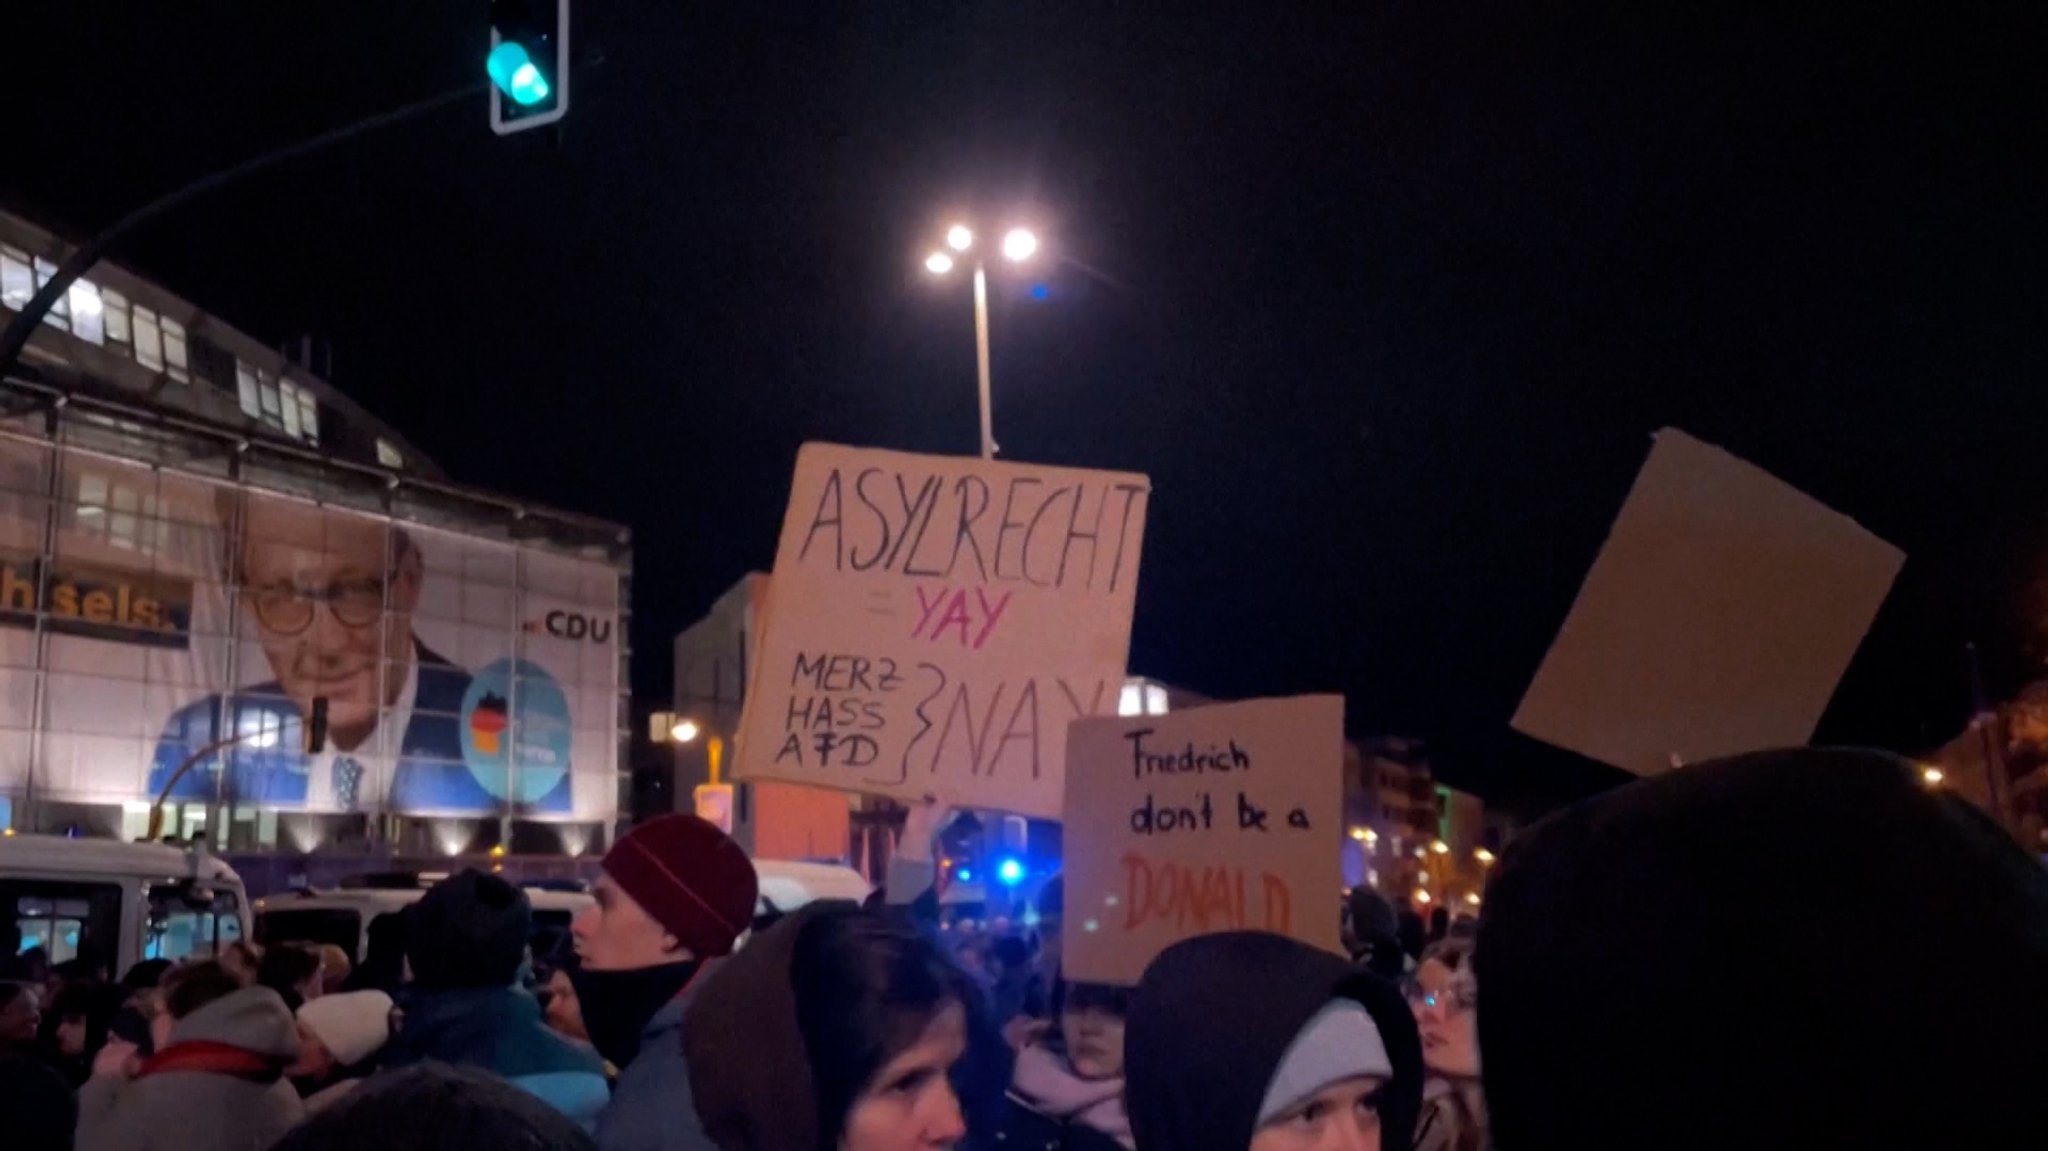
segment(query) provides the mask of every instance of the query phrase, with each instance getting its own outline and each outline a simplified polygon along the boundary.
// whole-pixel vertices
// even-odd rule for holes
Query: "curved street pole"
[[[223,750],[263,734],[275,734],[258,729],[221,739],[202,747],[187,757],[169,777],[150,809],[146,842],[157,842],[162,835],[163,810],[177,784],[198,763]],[[224,836],[221,845],[226,846]]]
[[[365,118],[202,177],[131,211],[77,248],[12,319],[0,337],[0,383],[13,371],[33,331],[78,278],[99,262],[112,245],[138,227],[194,199],[260,171],[393,124],[416,118],[485,91],[488,84],[476,84],[443,93],[384,113]],[[54,401],[46,399],[0,415],[10,417],[28,414]]]

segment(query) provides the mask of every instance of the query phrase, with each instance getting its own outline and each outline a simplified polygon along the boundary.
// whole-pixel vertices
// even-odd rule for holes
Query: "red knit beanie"
[[[686,948],[700,959],[728,955],[737,939],[752,923],[758,891],[757,875],[746,853],[717,827],[693,814],[665,814],[632,828],[615,843],[603,860],[603,871]]]

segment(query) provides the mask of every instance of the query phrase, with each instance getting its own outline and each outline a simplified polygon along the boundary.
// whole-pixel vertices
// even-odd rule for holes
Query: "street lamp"
[[[993,459],[996,451],[992,428],[992,421],[986,273],[984,261],[977,255],[973,259],[973,282],[976,334],[977,369],[981,431],[981,454],[984,459]],[[1040,242],[1034,233],[1025,228],[1013,228],[1003,236],[1000,246],[1001,256],[1014,263],[1027,261],[1038,251]],[[944,238],[946,247],[964,256],[974,249],[976,235],[966,224],[957,223],[948,228]],[[934,250],[926,257],[925,266],[932,275],[945,276],[955,268],[955,258],[944,250]]]
[[[678,743],[689,743],[695,740],[700,733],[700,727],[694,720],[686,719],[679,719],[670,729],[670,735],[673,742]]]

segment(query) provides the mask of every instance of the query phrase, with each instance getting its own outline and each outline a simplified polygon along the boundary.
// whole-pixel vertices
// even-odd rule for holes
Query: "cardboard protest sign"
[[[1054,818],[1060,813],[1067,723],[1077,717],[1115,712],[1125,671],[1149,483],[1139,475],[806,444],[799,453],[739,737],[735,774]]]
[[[1073,980],[1134,986],[1147,965],[1169,945],[1193,936],[1229,930],[1266,930],[1341,954],[1339,902],[1344,739],[1342,697],[1312,696],[1212,705],[1160,716],[1079,720],[1069,728],[1064,826],[1065,894],[1063,973]]]
[[[1640,775],[1658,774],[1677,763],[1807,742],[1904,561],[1903,553],[1836,512],[1745,461],[1668,428],[1656,435],[1651,454],[1557,637],[1511,723],[1524,733]]]

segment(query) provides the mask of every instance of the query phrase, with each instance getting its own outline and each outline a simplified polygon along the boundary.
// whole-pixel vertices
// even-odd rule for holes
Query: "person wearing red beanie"
[[[607,853],[594,892],[597,904],[578,915],[571,928],[578,962],[572,976],[593,1045],[621,1072],[610,1105],[600,1117],[595,1136],[601,1151],[715,1151],[699,1125],[691,1098],[681,1032],[689,990],[704,961],[728,955],[752,922],[758,894],[758,876],[743,850],[715,826],[690,814],[668,814],[629,829]]]

